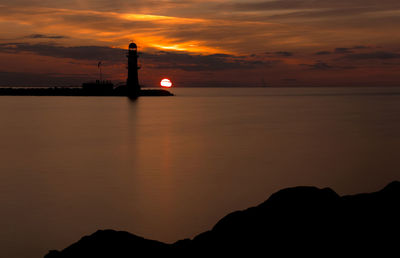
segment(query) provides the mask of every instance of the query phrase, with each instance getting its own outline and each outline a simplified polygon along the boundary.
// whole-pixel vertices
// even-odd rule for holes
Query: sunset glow
[[[161,1],[156,6],[150,1],[130,1],[122,0],[112,4],[102,1],[80,1],[72,3],[65,1],[48,1],[38,5],[36,1],[21,0],[1,4],[0,13],[0,70],[3,74],[0,86],[34,84],[74,85],[83,80],[94,79],[97,75],[96,63],[102,59],[105,78],[116,82],[126,81],[126,59],[124,54],[130,41],[136,42],[140,52],[139,61],[142,67],[140,75],[144,84],[158,84],[161,75],[167,73],[187,79],[180,81],[180,85],[227,85],[262,86],[264,82],[272,86],[333,86],[337,85],[360,86],[398,85],[400,80],[399,68],[400,64],[400,34],[396,32],[399,25],[400,3],[392,0],[366,0],[361,9],[357,2],[340,0],[336,1],[286,1],[282,0],[249,2],[244,0],[230,1]],[[25,82],[20,79],[31,78]]]

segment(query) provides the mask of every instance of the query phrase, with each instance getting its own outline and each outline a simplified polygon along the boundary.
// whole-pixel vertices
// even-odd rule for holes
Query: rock
[[[106,257],[133,257],[145,255],[147,257],[155,257],[167,252],[172,248],[169,245],[156,241],[145,239],[123,231],[105,230],[99,230],[92,235],[83,237],[77,242],[68,247],[61,252],[52,250],[44,257],[47,258],[74,257],[78,258],[89,257],[95,257],[99,258]]]
[[[313,187],[298,187],[281,190],[274,194],[266,201],[258,206],[242,211],[233,212],[222,219],[210,230],[197,236],[192,240],[187,239],[179,241],[171,245],[138,237],[129,233],[109,230],[99,231],[90,236],[85,237],[76,243],[60,252],[51,250],[44,258],[95,257],[130,257],[141,256],[152,257],[170,255],[177,257],[232,256],[242,255],[247,257],[258,256],[301,256],[305,255],[314,257],[337,256],[360,256],[369,255],[384,256],[391,252],[398,255],[400,204],[400,181],[391,183],[379,192],[346,196],[341,197],[329,188],[321,189]]]

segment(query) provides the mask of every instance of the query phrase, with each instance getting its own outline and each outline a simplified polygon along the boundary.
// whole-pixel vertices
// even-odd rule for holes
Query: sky
[[[396,0],[218,0],[98,0],[0,0],[0,86],[79,86],[82,82],[99,78],[98,62],[102,61],[103,78],[118,83],[125,83],[127,72],[126,49],[131,41],[137,43],[140,54],[139,60],[141,67],[139,78],[142,85],[155,88],[163,77],[170,78],[176,87],[221,86],[267,87],[294,86],[400,86],[400,1]]]

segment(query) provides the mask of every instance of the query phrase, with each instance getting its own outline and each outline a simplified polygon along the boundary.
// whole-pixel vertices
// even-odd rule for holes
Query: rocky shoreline
[[[218,256],[222,257],[233,256],[256,257],[262,256],[271,257],[301,256],[322,257],[338,256],[342,257],[351,256],[362,256],[395,257],[399,255],[400,195],[400,182],[394,181],[378,192],[344,196],[340,196],[331,189],[327,188],[321,189],[314,187],[297,187],[280,190],[269,197],[264,203],[246,210],[234,212],[221,219],[212,229],[199,235],[192,239],[185,239],[172,244],[167,244],[157,241],[145,239],[127,232],[110,230],[100,230],[82,239],[61,251],[51,250],[44,258],[95,257],[158,257],[162,256],[183,257],[208,257]]]

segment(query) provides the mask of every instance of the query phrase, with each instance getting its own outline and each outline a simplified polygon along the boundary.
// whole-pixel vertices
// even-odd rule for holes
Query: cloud
[[[13,43],[9,43],[5,44],[0,44],[0,52],[12,53],[16,53],[29,52],[34,53],[38,55],[54,57],[59,58],[69,58],[77,60],[101,60],[113,62],[120,62],[124,60],[124,56],[125,50],[117,48],[104,47],[98,46],[87,46],[67,47],[55,45],[41,44],[14,43]]]
[[[307,69],[316,70],[330,70],[334,68],[333,66],[327,64],[327,63],[320,61],[315,62],[317,63],[311,64],[300,64],[300,66],[303,66],[309,68]]]
[[[320,52],[316,52],[315,55],[328,55],[333,54],[329,51],[318,51]]]
[[[355,46],[351,49],[369,49],[374,47],[369,46],[357,45],[359,46]]]
[[[371,9],[378,10],[376,9],[399,7],[400,5],[397,0],[355,0],[351,1],[345,0],[276,0],[274,1],[261,1],[240,3],[235,3],[227,4],[230,8],[239,11],[248,12],[246,11],[269,10],[316,10],[339,9],[354,9],[360,12]]]
[[[371,41],[371,37],[366,37],[365,31],[369,31],[369,36],[372,31],[379,32],[374,34],[377,35],[383,31],[395,33],[394,28],[400,24],[400,2],[396,0],[291,0],[270,0],[258,1],[255,0],[251,1],[231,1],[221,4],[221,9],[228,10],[241,19],[246,19],[260,22],[264,21],[277,22],[284,24],[289,24],[296,28],[300,28],[304,25],[314,27],[313,32],[318,32],[324,29],[343,38],[357,38]],[[308,34],[314,34],[314,37],[320,33],[305,33]],[[353,31],[353,33],[347,33],[345,32]],[[360,30],[352,30],[356,28]]]
[[[347,64],[342,62],[343,63],[332,61],[332,60],[330,61],[335,63],[333,64],[328,64],[327,62],[320,60],[319,60],[312,64],[299,64],[299,66],[305,67],[309,70],[329,71],[340,71],[356,69],[358,68],[356,66]]]
[[[356,51],[370,49],[375,48],[377,48],[372,46],[356,45],[358,46],[350,47],[341,47],[335,48],[334,53],[339,54],[345,54],[354,53]]]
[[[375,47],[370,46],[359,45],[352,47],[339,47],[335,48],[332,52],[330,51],[320,51],[313,54],[315,55],[321,55],[340,54],[350,54],[355,52],[356,51],[375,48]]]
[[[69,37],[57,35],[52,35],[36,34],[30,34],[32,35],[28,35],[23,38],[38,39],[62,39],[67,38]]]
[[[220,70],[243,69],[251,69],[260,66],[266,66],[274,64],[268,61],[251,59],[250,57],[238,57],[231,55],[223,54],[201,55],[197,55],[185,53],[160,51],[156,53],[143,53],[142,56],[145,62],[151,62],[152,68],[163,69],[180,69],[186,71],[211,71]]]
[[[160,10],[164,9],[175,8],[192,4],[199,1],[194,0],[190,1],[186,0],[163,0],[159,1],[153,0],[115,0],[111,1],[107,0],[81,0],[77,1],[63,0],[56,0],[58,1],[50,0],[13,0],[6,4],[10,6],[22,7],[20,6],[27,7],[33,6],[38,7],[45,7],[56,8],[61,6],[66,9],[75,9],[79,10],[86,9],[101,11],[142,11],[151,8],[154,10]]]
[[[350,49],[352,48],[346,48],[340,47],[342,48],[336,48],[334,51],[334,53],[339,54],[343,54],[352,53],[354,52]]]
[[[388,35],[400,23],[400,19],[392,14],[392,19],[399,19],[398,22],[382,21],[376,22],[377,18],[371,19],[370,14],[378,11],[395,10],[400,4],[393,0],[372,1],[314,0],[237,1],[182,0],[178,1],[166,0],[159,1],[117,0],[111,2],[104,0],[96,1],[86,0],[69,2],[65,0],[55,1],[46,0],[42,2],[37,0],[15,0],[11,5],[0,9],[1,20],[10,21],[18,29],[23,30],[23,35],[35,32],[40,35],[52,37],[53,33],[57,35],[59,30],[72,37],[64,42],[69,45],[79,45],[86,44],[122,46],[133,39],[144,48],[173,49],[205,54],[218,53],[236,53],[261,52],[266,49],[283,50],[288,53],[301,52],[303,48],[309,48],[318,45],[326,49],[333,46],[328,41],[333,38],[341,39],[341,44],[356,45],[373,35],[374,38],[383,38],[374,31],[384,23],[392,26],[384,26]],[[21,34],[8,32],[3,37],[18,38]],[[7,31],[6,27],[0,25],[0,29]],[[363,31],[353,29],[361,26]],[[367,42],[375,42],[373,39]]]
[[[376,52],[364,53],[360,53],[350,54],[345,56],[346,59],[357,60],[377,59],[398,59],[400,58],[400,54],[395,52],[388,52],[382,51],[378,51]]]
[[[186,71],[209,71],[218,70],[241,69],[251,69],[260,66],[267,66],[275,63],[278,61],[267,61],[249,56],[241,56],[241,57],[225,54],[221,54],[201,55],[175,51],[159,51],[154,53],[146,52],[140,52],[140,58],[142,63],[147,65],[148,68],[163,69],[178,69]],[[55,45],[19,43],[10,43],[6,44],[0,44],[0,52],[19,54],[18,53],[28,52],[43,56],[47,56],[59,58],[65,58],[78,60],[97,61],[101,60],[104,61],[119,64],[126,62],[126,50],[118,48],[95,46],[87,46],[67,47]]]
[[[294,55],[293,54],[292,52],[283,51],[279,51],[274,53],[279,56],[289,57]]]
[[[268,57],[275,58],[286,57],[290,57],[294,56],[294,53],[286,51],[278,51],[274,52],[265,52],[264,54]]]

